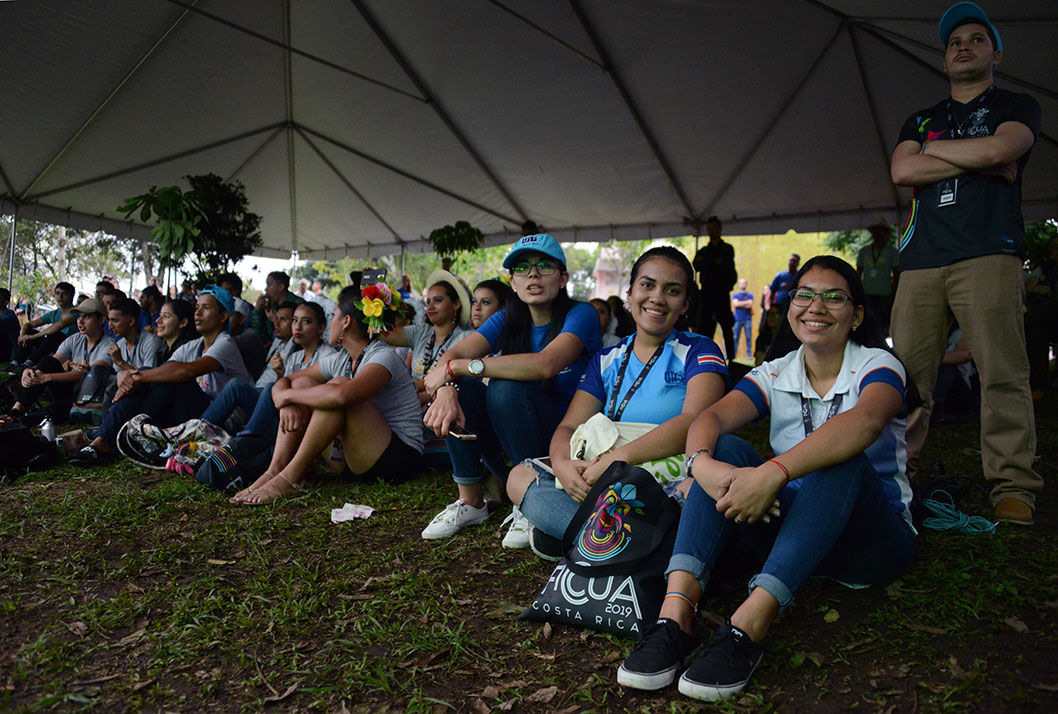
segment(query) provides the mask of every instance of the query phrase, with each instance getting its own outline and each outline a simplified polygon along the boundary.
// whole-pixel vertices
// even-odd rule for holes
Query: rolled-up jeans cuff
[[[748,586],[748,590],[751,594],[756,587],[760,587],[770,594],[778,601],[781,613],[794,601],[794,595],[784,583],[775,576],[767,573],[759,573],[750,580]]]
[[[708,571],[704,563],[691,555],[682,553],[678,553],[671,556],[668,567],[665,572],[666,580],[673,571],[683,571],[689,573],[697,580],[700,587],[704,593],[705,585],[708,575]]]
[[[485,479],[484,474],[475,478],[457,477],[453,471],[453,481],[459,485],[474,485],[483,483]]]

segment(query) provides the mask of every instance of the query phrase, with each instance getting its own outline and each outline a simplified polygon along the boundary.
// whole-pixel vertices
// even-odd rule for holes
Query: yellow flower
[[[385,305],[382,299],[378,298],[364,300],[363,314],[367,317],[380,317],[383,313]]]

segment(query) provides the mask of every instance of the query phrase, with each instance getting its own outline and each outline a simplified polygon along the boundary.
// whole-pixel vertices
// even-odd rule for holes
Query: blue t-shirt
[[[789,292],[793,287],[793,280],[796,274],[787,270],[777,273],[772,282],[770,287],[773,295],[773,304],[780,304],[786,301]]]
[[[138,322],[139,328],[142,331],[148,327],[152,327],[157,324],[157,320],[160,314],[160,309],[152,315],[145,310],[141,310]]]
[[[600,325],[598,315],[594,307],[587,303],[577,303],[569,310],[560,333],[572,333],[584,344],[584,351],[569,365],[554,377],[552,398],[564,408],[568,405],[583,375],[592,355],[602,348]],[[506,321],[505,308],[492,316],[476,331],[487,340],[493,353],[499,349],[499,340]],[[550,324],[532,326],[530,341],[533,353],[538,353],[546,347]]]
[[[40,318],[42,325],[47,325],[59,322],[63,319],[61,308],[56,308],[42,314]],[[77,326],[76,321],[74,323],[61,329],[60,332],[67,337],[79,332]]]
[[[738,307],[734,311],[734,317],[736,321],[743,322],[751,320],[752,316],[750,308]],[[732,296],[732,300],[747,300],[754,301],[754,294],[747,291],[737,291]]]
[[[692,333],[673,331],[665,342],[665,349],[627,405],[619,421],[660,424],[681,413],[689,381],[698,374],[712,372],[720,374],[727,383],[729,373],[726,362],[719,348],[711,338]],[[603,402],[603,413],[609,417],[609,403],[624,356],[632,350],[633,334],[614,346],[594,355],[578,388]],[[617,409],[645,366],[632,351],[616,402]]]

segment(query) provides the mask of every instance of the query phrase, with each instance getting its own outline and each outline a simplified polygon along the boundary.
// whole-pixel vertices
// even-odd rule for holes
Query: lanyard
[[[801,409],[805,435],[807,438],[814,430],[814,426],[812,420],[811,406],[809,400],[801,395]],[[824,423],[835,415],[841,407],[843,395],[839,394],[832,399],[831,404],[824,419]]]
[[[949,97],[946,104],[947,118],[948,125],[955,137],[959,139],[963,138],[963,124],[973,115],[973,111],[968,111],[962,122],[955,122],[952,101]],[[985,100],[989,97],[996,85],[991,85],[987,90],[969,104],[968,108],[976,104],[983,104]]]
[[[632,397],[644,381],[648,374],[663,352],[665,347],[664,342],[658,347],[650,358],[622,401],[618,408],[616,402],[624,378],[625,372],[633,352],[634,340],[626,352],[621,363],[607,410],[612,421],[619,421]]]
[[[436,353],[434,353],[434,348],[436,337],[436,332],[432,332],[429,341],[426,346],[426,355],[429,359],[424,363],[422,373],[424,378],[436,362],[440,355],[444,353],[445,347],[456,330],[452,329],[442,342]]]
[[[354,379],[363,360],[367,350],[370,346],[370,342],[361,352],[358,356],[351,372],[350,377]]]

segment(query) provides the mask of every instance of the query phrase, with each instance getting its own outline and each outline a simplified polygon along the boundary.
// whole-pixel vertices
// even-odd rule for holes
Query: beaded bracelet
[[[458,394],[459,391],[459,386],[457,382],[453,381],[446,381],[440,386],[445,387],[451,387],[455,389]]]

